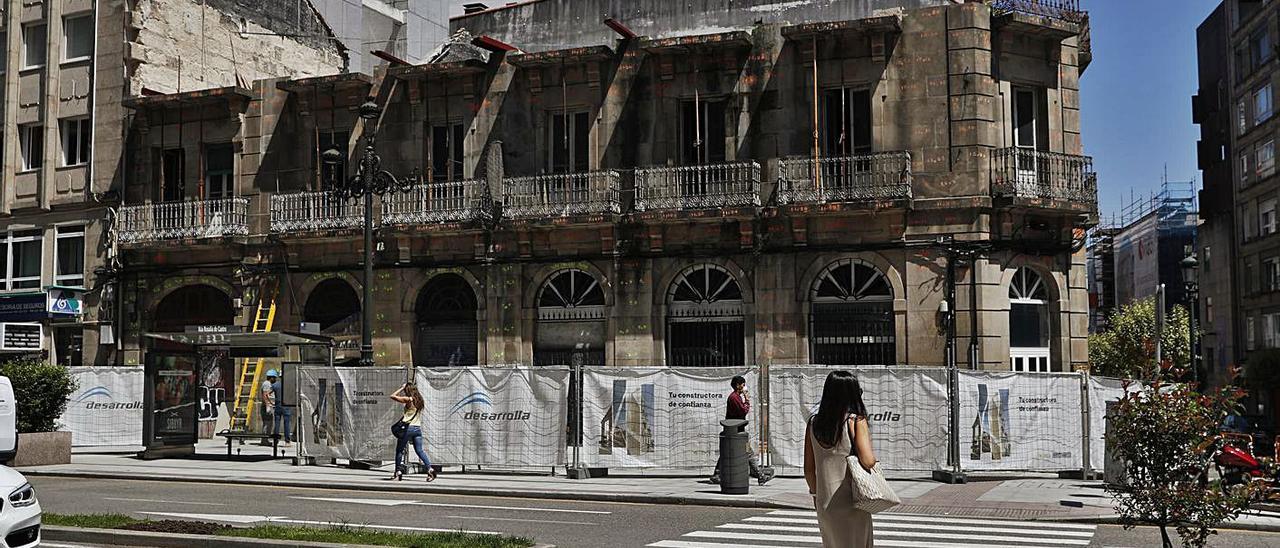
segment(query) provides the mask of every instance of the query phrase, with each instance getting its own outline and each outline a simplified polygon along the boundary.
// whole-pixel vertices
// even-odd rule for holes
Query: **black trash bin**
[[[720,435],[720,486],[722,494],[748,494],[750,476],[748,458],[746,425],[749,421],[740,419],[727,419],[720,421],[723,429]]]

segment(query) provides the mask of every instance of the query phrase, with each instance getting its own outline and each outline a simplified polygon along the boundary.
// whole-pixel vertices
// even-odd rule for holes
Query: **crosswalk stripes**
[[[878,514],[873,518],[876,547],[901,548],[970,548],[989,547],[1070,548],[1089,545],[1097,531],[1095,525],[900,514]],[[720,525],[711,530],[691,531],[678,539],[664,540],[647,545],[656,548],[802,548],[822,545],[815,511],[780,510]]]

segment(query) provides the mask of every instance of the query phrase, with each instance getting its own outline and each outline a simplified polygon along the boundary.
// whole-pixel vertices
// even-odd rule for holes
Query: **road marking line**
[[[794,543],[804,543],[821,544],[822,540],[820,536],[779,535],[752,533],[737,533],[733,535],[735,540],[753,540],[770,541]],[[707,538],[723,539],[726,534],[722,531],[694,531],[683,535],[684,537]]]
[[[675,540],[664,540],[647,545],[648,547],[663,548],[743,548],[747,546],[739,543],[731,544]],[[767,545],[758,545],[752,544],[748,548],[796,548],[793,546]]]
[[[1028,531],[1033,531],[1050,536],[1061,536],[1091,538],[1097,533],[1093,531],[1057,530],[1042,529],[1033,523],[1027,523],[1032,527],[1016,528],[984,527],[974,526],[919,524],[911,523],[886,523],[877,517],[875,521],[875,527],[877,531],[884,529],[932,530],[949,531],[961,531],[985,533],[1001,533],[1022,534]],[[787,518],[773,518],[766,516],[752,516],[744,520],[748,522],[758,522],[781,523],[796,525],[817,525],[817,519]],[[754,528],[761,528],[780,527],[779,525],[761,525]],[[746,528],[740,525],[735,527]]]
[[[145,512],[138,512],[142,514],[197,520],[227,522],[245,524],[269,521],[285,517],[283,516],[239,515],[231,514],[212,514],[190,513],[152,512]]]
[[[103,500],[116,501],[139,502],[148,502],[170,504],[196,505],[213,506],[227,506],[227,504],[221,503],[198,502],[154,499],[134,498],[120,498],[104,497]]]
[[[928,539],[952,541],[980,541],[1010,543],[1020,543],[1019,546],[1070,546],[1074,545],[1085,546],[1092,542],[1087,539],[1047,539],[1043,538],[964,534],[954,535],[935,533],[903,532],[876,530],[877,545],[881,537],[903,537],[911,539]],[[783,535],[756,533],[734,533],[733,537],[740,540],[754,540],[795,543],[814,543],[821,544],[821,536]],[[696,531],[682,535],[688,537],[711,538],[723,539],[727,533],[723,531]]]
[[[478,505],[459,504],[449,503],[436,503],[416,501],[408,501],[377,499],[361,499],[314,497],[295,497],[290,498],[299,499],[354,504],[369,504],[381,506],[415,505],[420,506],[477,509],[487,509],[513,511],[548,512],[569,513],[599,515],[609,515],[613,513],[609,511],[568,509]]]
[[[664,540],[647,545],[653,548],[798,548],[794,545],[787,545],[743,544],[739,542],[732,544],[683,540]],[[875,542],[876,547],[891,548],[993,548],[990,543],[973,544],[965,542],[947,542],[943,543],[912,540],[905,541],[899,540],[884,540],[877,538]]]
[[[558,524],[574,525],[597,526],[597,523],[568,521],[546,520],[523,519],[515,518],[483,517],[477,516],[465,516],[447,515],[446,518],[482,520],[501,521]]]
[[[969,517],[961,518],[942,516],[915,514],[893,514],[881,513],[875,515],[875,521],[879,523],[885,521],[916,522],[931,523],[949,523],[975,525],[1000,525],[1020,527],[1025,527],[1031,524],[1038,528],[1049,530],[1057,529],[1062,530],[1096,530],[1097,525],[1060,523],[1056,522],[1036,521],[988,520],[980,517]],[[816,511],[776,510],[765,514],[771,516],[786,516],[812,518],[816,518]]]
[[[881,523],[875,527],[875,535],[882,537],[900,537],[946,539],[983,540],[1028,543],[1034,544],[1061,545],[1088,544],[1093,535],[1089,533],[1086,539],[1072,539],[1050,538],[1039,536],[1028,537],[1016,535],[1002,536],[979,534],[957,533],[933,533],[918,531],[926,526],[899,531],[886,529]],[[821,533],[818,527],[783,526],[777,525],[759,525],[735,523],[728,523],[716,527],[720,529],[749,530],[759,530],[795,533]],[[1026,529],[1015,533],[1039,533],[1039,531],[1032,529]],[[980,533],[986,532],[995,533],[1008,531],[983,531],[978,528],[966,528],[976,530]],[[944,531],[948,528],[942,527]]]
[[[340,526],[357,528],[380,529],[403,531],[438,532],[448,532],[483,535],[504,535],[505,533],[498,532],[469,530],[454,528],[431,528],[387,525],[367,524],[358,524],[347,522],[336,522],[305,520],[297,520],[285,518],[272,519],[271,522],[307,525]]]

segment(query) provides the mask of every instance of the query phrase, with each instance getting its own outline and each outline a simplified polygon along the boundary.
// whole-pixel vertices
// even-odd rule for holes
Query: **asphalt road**
[[[313,524],[332,522],[406,530],[463,530],[521,535],[561,547],[641,547],[653,544],[675,548],[718,548],[759,545],[814,546],[815,524],[802,512],[691,506],[588,502],[491,497],[390,493],[347,490],[142,481],[30,477],[45,511],[67,514],[124,513],[151,519],[191,519],[241,524],[271,520],[280,523]],[[1159,531],[1147,528],[1128,531],[1112,526],[1091,527],[975,518],[935,518],[906,516],[876,516],[877,546],[928,546],[932,547],[1027,546],[1056,534],[1069,535],[1067,546],[1086,546],[1104,548],[1145,548],[1159,545]],[[1211,540],[1210,546],[1228,548],[1259,548],[1280,546],[1280,533],[1225,531]]]

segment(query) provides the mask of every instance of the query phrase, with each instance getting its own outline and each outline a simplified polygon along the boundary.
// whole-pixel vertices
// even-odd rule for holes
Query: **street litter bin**
[[[746,425],[749,421],[740,419],[727,419],[720,421],[723,429],[720,435],[719,445],[720,457],[720,486],[722,494],[749,494],[749,472]]]

